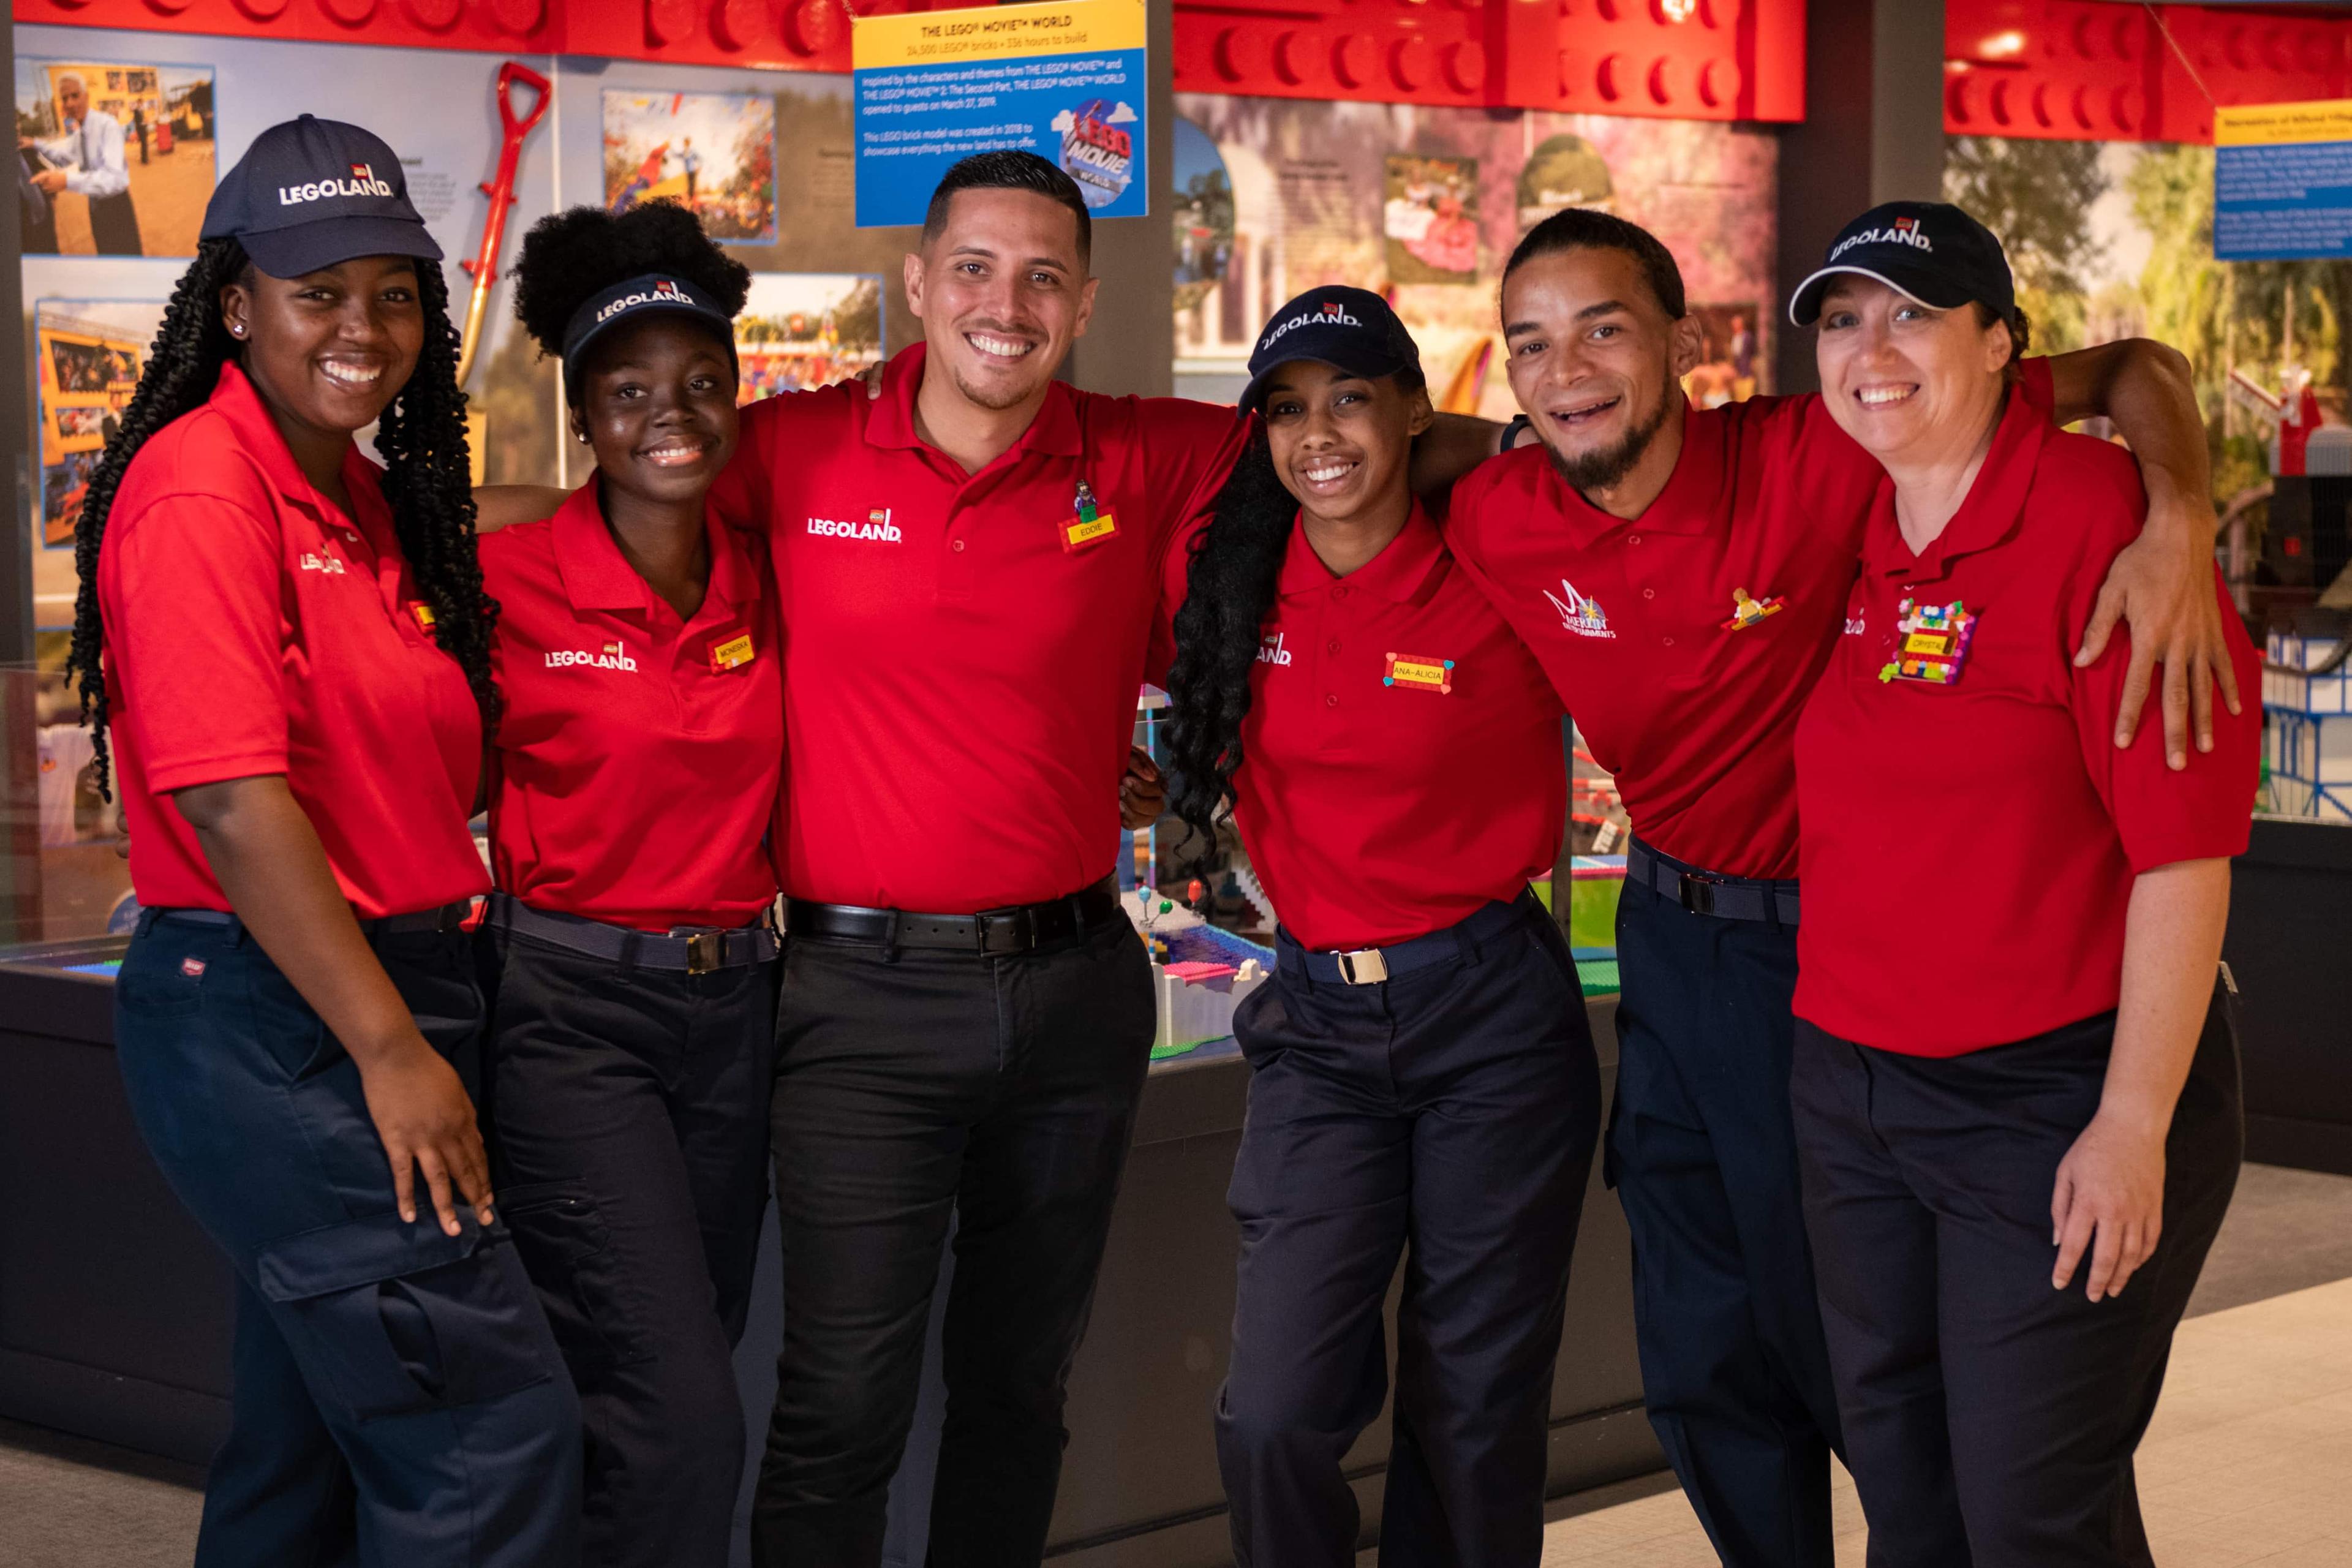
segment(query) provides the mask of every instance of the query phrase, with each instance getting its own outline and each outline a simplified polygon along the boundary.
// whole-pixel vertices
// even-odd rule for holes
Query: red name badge
[[[1102,510],[1090,517],[1081,514],[1073,516],[1058,525],[1062,548],[1066,553],[1075,553],[1115,536],[1117,526],[1114,512]]]
[[[750,664],[756,657],[756,648],[751,636],[747,632],[738,632],[713,642],[709,654],[712,672],[722,674]]]

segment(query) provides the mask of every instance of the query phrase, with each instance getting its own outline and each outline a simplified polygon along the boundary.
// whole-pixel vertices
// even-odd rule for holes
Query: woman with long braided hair
[[[1342,1568],[1355,1560],[1359,1510],[1341,1460],[1385,1396],[1382,1300],[1403,1256],[1405,1282],[1381,1542],[1391,1556],[1528,1568],[1539,1558],[1549,1398],[1579,1209],[1599,1129],[1599,1078],[1579,981],[1560,933],[1528,886],[1552,865],[1567,819],[1562,711],[1541,670],[1454,560],[1406,482],[1411,441],[1433,419],[1412,339],[1378,295],[1326,287],[1286,304],[1262,335],[1243,403],[1265,421],[1176,571],[1171,733],[1174,808],[1206,834],[1229,790],[1243,840],[1280,919],[1276,974],[1236,1010],[1235,1032],[1254,1076],[1229,1197],[1243,1234],[1232,1355],[1215,1425],[1237,1563],[1263,1568]]]
[[[497,710],[489,662],[493,613],[476,561],[463,414],[438,250],[405,195],[397,155],[365,130],[307,116],[264,132],[218,186],[142,380],[96,475],[79,523],[80,586],[73,663],[102,747],[111,728],[142,914],[116,984],[116,1043],[133,1114],[166,1179],[232,1261],[239,1283],[232,1426],[211,1474],[197,1559],[201,1565],[346,1560],[436,1565],[554,1563],[576,1553],[580,1411],[541,1307],[492,1205],[488,1165],[464,1077],[484,1011],[466,935],[488,881],[466,826],[478,795],[485,722]],[[352,436],[373,423],[384,469],[361,457]]]

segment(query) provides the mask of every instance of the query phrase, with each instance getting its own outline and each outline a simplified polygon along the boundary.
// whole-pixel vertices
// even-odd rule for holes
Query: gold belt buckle
[[[690,974],[703,974],[723,969],[725,956],[724,931],[713,931],[691,933],[688,938],[687,972]]]
[[[1390,977],[1384,956],[1381,949],[1372,948],[1335,954],[1343,980],[1351,985],[1372,984],[1385,982]]]

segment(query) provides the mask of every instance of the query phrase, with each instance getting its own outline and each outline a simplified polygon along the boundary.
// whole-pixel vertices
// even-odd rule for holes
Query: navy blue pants
[[[1872,1568],[2144,1568],[2152,1562],[2137,1501],[2132,1456],[2158,1403],[2173,1335],[2231,1198],[2243,1144],[2239,1063],[2229,1003],[2217,990],[2167,1138],[2162,1228],[2157,1249],[2117,1296],[2094,1303],[2086,1296],[2087,1254],[2067,1290],[2052,1289],[2051,1203],[2057,1168],[2100,1104],[2116,1020],[2111,1012],[2026,1040],[1945,1060],[1908,1057],[1854,1045],[1799,1022],[1794,1089],[1809,1221],[1854,1479],[1868,1521]]]
[[[699,974],[614,964],[513,934],[502,934],[487,1078],[491,1151],[499,1205],[541,1298],[580,1395],[586,1432],[583,1560],[591,1568],[724,1568],[743,1462],[745,1426],[731,1357],[743,1329],[766,1196],[776,964],[746,965]]]
[[[546,1320],[502,1223],[484,1230],[461,1208],[462,1234],[446,1237],[420,1189],[417,1222],[398,1217],[388,1163],[367,1111],[356,1064],[243,928],[147,910],[117,979],[116,1040],[131,1110],[166,1180],[233,1262],[239,1286],[232,1427],[212,1467],[196,1558],[199,1568],[362,1563],[394,1568],[561,1568],[577,1558],[580,1409]],[[479,1034],[481,1002],[465,936],[423,933],[379,938],[377,952],[433,1047],[460,1063]]]
[[[1790,1097],[1797,936],[1793,928],[1696,914],[1629,879],[1618,914],[1620,1066],[1605,1161],[1628,1219],[1633,1246],[1637,1340],[1648,1416],[1690,1502],[1727,1568],[1827,1568],[1833,1561],[1828,1459],[1840,1442],[1837,1408],[1807,1245]]]
[[[1237,1563],[1244,1568],[1353,1568],[1360,1514],[1341,1458],[1379,1413],[1388,1388],[1382,1306],[1402,1256],[1406,1266],[1398,1320],[1397,1385],[1380,1537],[1382,1564],[1533,1568],[1540,1557],[1549,1408],[1570,1258],[1599,1127],[1599,1076],[1580,983],[1558,929],[1532,897],[1482,941],[1462,940],[1459,956],[1371,986],[1311,981],[1286,934],[1276,975],[1237,1010],[1236,1036],[1254,1070],[1246,1121],[1228,1198],[1243,1230],[1232,1355],[1215,1425]]]

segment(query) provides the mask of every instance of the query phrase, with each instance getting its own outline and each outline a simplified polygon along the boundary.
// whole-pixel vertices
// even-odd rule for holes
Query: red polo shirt
[[[1483,466],[1454,488],[1445,529],[1448,543],[1545,667],[1598,763],[1614,775],[1639,837],[1664,853],[1717,874],[1784,879],[1797,876],[1797,810],[1792,738],[1804,699],[1835,640],[1856,563],[1861,527],[1884,470],[1840,429],[1819,395],[1760,398],[1686,413],[1683,448],[1668,485],[1638,519],[1624,521],[1593,506],[1560,479],[1540,445],[1523,447]],[[2028,393],[2045,413],[2053,398],[2046,361],[2026,361]],[[1742,594],[1762,608],[1754,618],[1737,617]]]
[[[179,789],[249,776],[282,775],[317,832],[340,886],[362,919],[429,909],[485,891],[489,880],[467,827],[482,762],[480,715],[460,667],[435,646],[419,616],[420,596],[399,547],[375,466],[348,448],[342,476],[354,510],[349,517],[310,486],[247,377],[226,364],[208,402],[150,437],[129,466],[108,520],[98,584],[106,626],[105,661],[135,895],[145,907],[230,908],[188,824],[164,798]]]
[[[768,533],[782,626],[787,777],[776,839],[783,887],[794,898],[928,912],[963,913],[1060,897],[1109,873],[1119,844],[1118,797],[1165,552],[1176,532],[1228,472],[1247,426],[1229,409],[1175,399],[1110,398],[1055,384],[1022,439],[975,475],[919,439],[913,409],[925,354],[919,343],[893,357],[878,400],[858,384],[764,400],[746,408],[740,453],[712,494],[722,517]],[[1095,521],[1078,515],[1081,481],[1095,498]]]
[[[1863,565],[1832,660],[1804,710],[1797,740],[1804,837],[1797,1014],[1837,1037],[1906,1054],[1946,1057],[2028,1037],[2117,1005],[2127,909],[2135,875],[2175,861],[2235,856],[2247,846],[2262,726],[2259,710],[2214,714],[2215,749],[2171,773],[2158,726],[2145,725],[2127,750],[2112,742],[2129,656],[2123,633],[2090,668],[2071,662],[2112,559],[2137,535],[2147,507],[2132,459],[2118,447],[2052,430],[2041,410],[2014,396],[1964,506],[1920,555],[1903,542],[1887,482],[1868,521]],[[2259,689],[2255,653],[2225,598],[2223,615],[2241,690]],[[1973,620],[1961,629],[1916,621],[1956,604]],[[1947,680],[1949,641],[1966,636],[1957,678]]]
[[[711,578],[701,607],[684,622],[624,557],[602,517],[593,478],[548,520],[505,528],[481,540],[485,584],[501,605],[495,661],[505,707],[493,756],[492,845],[499,886],[531,907],[653,931],[685,926],[740,926],[756,920],[778,891],[765,841],[783,767],[781,654],[766,593],[767,562],[757,540],[710,521]]]
[[[1370,563],[1336,578],[1295,525],[1252,679],[1253,703],[1241,729],[1245,762],[1234,776],[1236,822],[1282,924],[1307,949],[1349,950],[1393,944],[1456,923],[1491,901],[1512,900],[1553,866],[1567,820],[1563,712],[1540,667],[1445,550],[1437,527],[1417,504],[1404,530]],[[1171,559],[1169,604],[1182,601],[1186,552]]]

